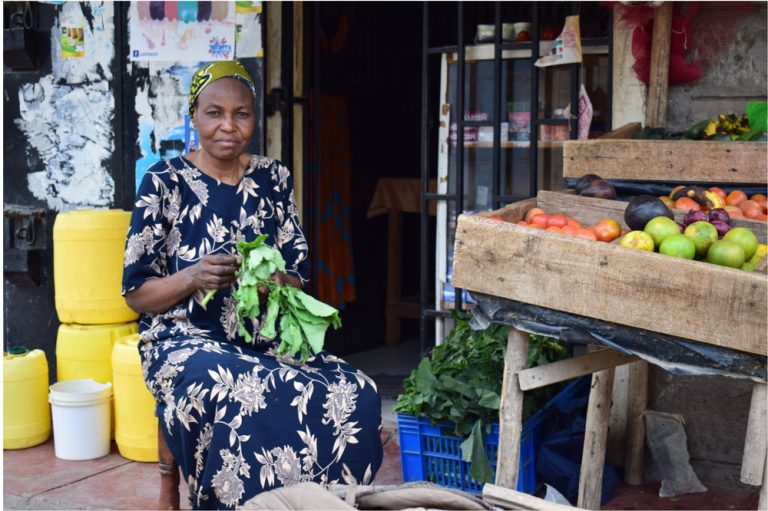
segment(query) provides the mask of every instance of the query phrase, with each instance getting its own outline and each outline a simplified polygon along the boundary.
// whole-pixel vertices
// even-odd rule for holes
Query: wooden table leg
[[[585,435],[579,483],[579,489],[577,507],[595,510],[600,508],[601,501],[602,479],[605,457],[608,423],[610,412],[614,375],[614,367],[593,374],[588,404],[585,429]]]
[[[642,485],[645,441],[645,427],[643,414],[646,412],[647,402],[648,373],[649,369],[648,363],[643,360],[630,364],[629,375],[629,389],[627,413],[626,455],[624,465],[624,481],[630,485]]]
[[[740,479],[743,483],[755,486],[764,485],[764,471],[766,460],[766,454],[768,450],[768,410],[768,386],[764,383],[754,383],[749,414],[742,461]]]
[[[509,331],[505,359],[499,417],[499,448],[497,456],[497,468],[495,480],[495,484],[509,489],[516,490],[517,486],[520,452],[520,444],[522,429],[523,393],[519,385],[517,372],[525,368],[527,359],[530,336],[526,333],[511,327]]]

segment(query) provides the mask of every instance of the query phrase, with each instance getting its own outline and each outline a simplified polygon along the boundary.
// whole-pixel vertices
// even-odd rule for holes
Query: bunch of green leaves
[[[404,382],[404,391],[398,398],[394,411],[430,418],[435,423],[454,423],[453,436],[467,439],[462,444],[462,459],[471,463],[470,476],[479,481],[493,482],[493,473],[484,446],[486,429],[498,420],[508,326],[493,324],[483,330],[472,330],[469,325],[470,315],[454,312],[455,327],[448,335],[446,343],[435,347]],[[565,358],[566,351],[563,345],[554,339],[540,336],[531,335],[527,365],[531,367]],[[558,389],[552,386],[524,393],[523,421],[545,404]]]
[[[764,101],[747,102],[746,110],[749,126],[749,131],[742,140],[746,140],[751,141],[764,139],[766,133],[768,133],[768,102]]]
[[[296,287],[276,283],[270,278],[275,271],[285,272],[285,262],[279,251],[263,243],[267,235],[262,235],[252,242],[239,242],[236,247],[242,259],[242,264],[237,273],[239,277],[239,285],[233,296],[237,302],[236,310],[239,332],[249,343],[254,341],[243,320],[258,317],[260,313],[259,288],[266,288],[269,292],[267,300],[267,312],[259,335],[267,339],[275,339],[279,329],[280,341],[277,351],[279,355],[289,354],[294,358],[298,353],[302,362],[321,351],[323,347],[325,334],[330,324],[337,330],[341,325],[341,320],[336,309],[312,297]]]

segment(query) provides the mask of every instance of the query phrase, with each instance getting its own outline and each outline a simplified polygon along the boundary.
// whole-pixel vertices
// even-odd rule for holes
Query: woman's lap
[[[381,462],[382,452],[379,434],[380,418],[380,401],[373,382],[361,372],[334,356],[323,352],[305,365],[283,358],[276,358],[273,351],[241,350],[231,345],[207,340],[177,337],[172,340],[158,341],[142,348],[146,381],[158,404],[158,416],[172,452],[182,468],[195,507],[208,508],[233,507],[259,492],[302,481],[345,482],[353,478],[360,482],[370,482]]]

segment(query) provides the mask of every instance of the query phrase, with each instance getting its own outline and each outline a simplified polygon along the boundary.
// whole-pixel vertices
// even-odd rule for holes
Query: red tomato
[[[550,216],[547,220],[547,227],[553,226],[560,227],[567,225],[567,220],[564,214],[557,214]]]

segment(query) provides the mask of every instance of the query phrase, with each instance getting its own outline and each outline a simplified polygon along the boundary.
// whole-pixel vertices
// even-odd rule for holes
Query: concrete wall
[[[692,55],[702,66],[702,78],[694,83],[669,87],[667,128],[672,131],[683,130],[703,119],[729,112],[743,113],[746,101],[765,100],[768,77],[766,3],[718,2],[713,4],[702,3],[692,22],[690,46]],[[691,463],[702,482],[707,486],[744,487],[738,480],[752,387],[751,381],[719,377],[686,377],[674,376],[661,369],[652,367],[649,379],[649,409],[680,414],[684,417]],[[618,14],[614,27],[614,83],[613,110],[614,128],[630,122],[644,122],[647,90],[631,68],[634,61],[631,51],[632,28],[620,23]],[[646,449],[646,476],[653,481],[658,475]]]

